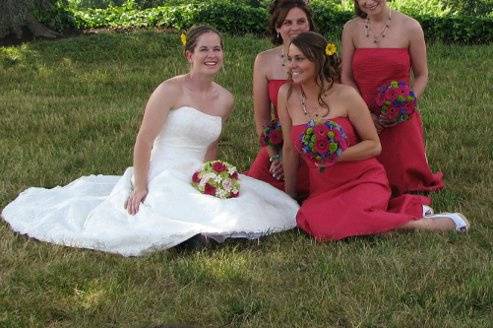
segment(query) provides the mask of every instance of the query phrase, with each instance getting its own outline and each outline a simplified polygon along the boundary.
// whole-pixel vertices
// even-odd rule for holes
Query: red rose
[[[232,179],[238,179],[238,172],[234,172],[231,176]]]
[[[213,170],[218,173],[220,173],[227,170],[226,165],[221,162],[217,161],[212,164],[212,166]]]
[[[269,136],[272,145],[277,145],[282,143],[282,135],[281,131],[277,130],[275,130],[271,132]]]
[[[197,171],[193,174],[192,179],[192,181],[195,183],[199,183],[201,179],[200,179],[199,175],[199,171]]]
[[[239,192],[235,192],[237,193],[232,193],[231,196],[233,198],[239,197]]]
[[[206,183],[204,192],[205,194],[215,196],[216,190],[216,188],[208,183]]]

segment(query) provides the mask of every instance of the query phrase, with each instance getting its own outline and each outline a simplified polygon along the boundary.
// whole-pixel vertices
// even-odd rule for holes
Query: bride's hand
[[[127,210],[130,215],[134,215],[138,212],[140,204],[143,202],[148,192],[147,189],[136,189],[131,192],[129,197],[126,201],[124,205],[125,209]]]

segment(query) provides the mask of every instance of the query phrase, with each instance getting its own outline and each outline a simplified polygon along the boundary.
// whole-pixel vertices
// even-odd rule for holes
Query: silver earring
[[[280,37],[280,33],[278,31],[277,36],[278,40]]]

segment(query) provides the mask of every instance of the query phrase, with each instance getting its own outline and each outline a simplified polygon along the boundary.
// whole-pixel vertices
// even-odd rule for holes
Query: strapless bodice
[[[153,145],[151,156],[150,178],[164,169],[172,167],[177,168],[189,167],[198,163],[202,163],[208,148],[220,136],[222,125],[222,121],[221,117],[207,114],[195,108],[188,106],[183,106],[169,112],[167,119]]]
[[[269,99],[272,104],[276,110],[275,109],[275,114],[277,118],[277,106],[278,92],[280,88],[283,84],[287,82],[287,80],[275,79],[268,81],[268,91]]]
[[[374,102],[377,92],[378,87],[392,80],[404,81],[409,82],[411,63],[411,59],[407,48],[359,48],[355,50],[352,60],[352,70],[354,80],[363,98],[371,110],[375,110],[375,106]]]

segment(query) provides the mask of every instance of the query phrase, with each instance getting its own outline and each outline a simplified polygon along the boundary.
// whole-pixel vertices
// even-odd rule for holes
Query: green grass
[[[203,327],[493,327],[493,235],[491,215],[493,194],[493,113],[491,94],[493,58],[493,46],[450,46],[434,44],[429,46],[430,83],[421,105],[427,137],[429,159],[432,167],[446,173],[447,189],[432,196],[436,210],[463,211],[470,219],[473,228],[468,235],[419,233],[400,233],[321,244],[296,231],[282,233],[254,242],[230,242],[207,250],[161,251],[143,257],[129,258],[98,252],[51,245],[14,234],[5,222],[0,222],[0,327],[148,327],[164,323],[184,323]],[[82,175],[95,174],[121,174],[131,162],[133,144],[146,100],[153,88],[163,80],[186,71],[177,35],[147,32],[126,34],[102,34],[50,42],[36,42],[13,48],[0,48],[0,208],[29,186],[51,187],[65,184]],[[255,155],[257,147],[251,108],[251,71],[255,53],[270,46],[268,41],[251,37],[235,38],[226,38],[227,52],[226,67],[217,80],[236,95],[236,106],[221,139],[219,156],[245,170]]]

